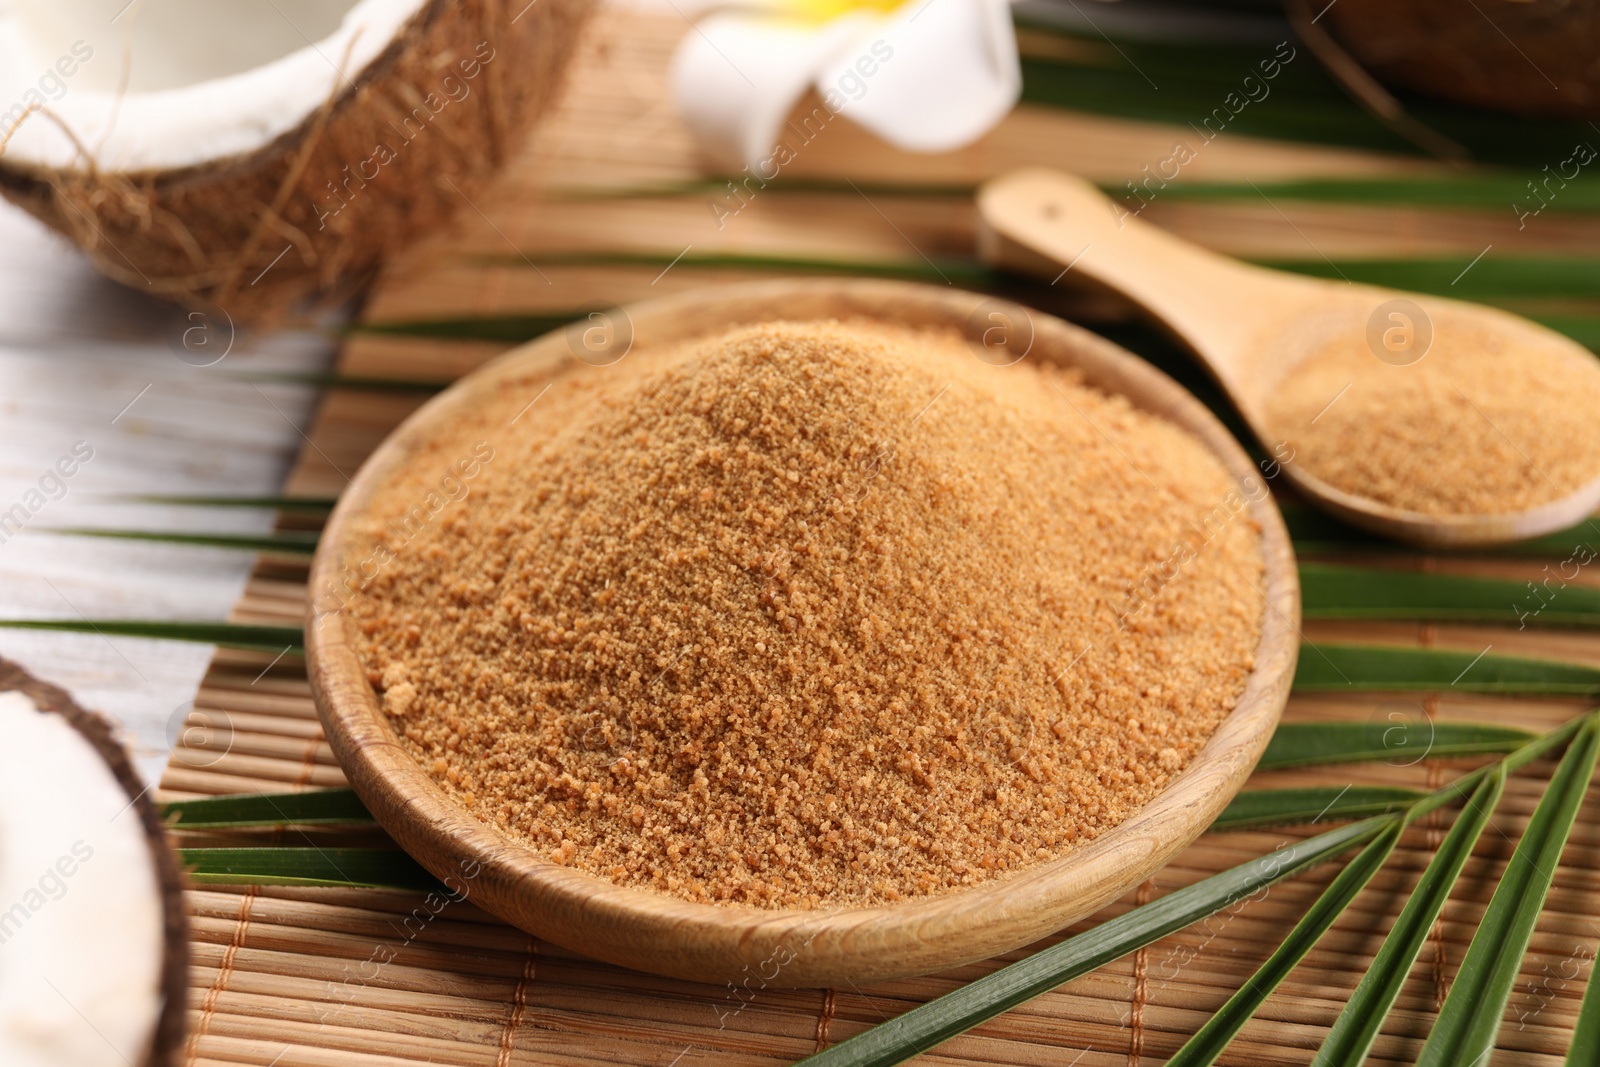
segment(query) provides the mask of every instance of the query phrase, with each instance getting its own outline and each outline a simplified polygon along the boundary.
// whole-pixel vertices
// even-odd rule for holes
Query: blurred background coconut
[[[1463,4],[1456,0],[1310,0],[1313,6],[1325,12],[1318,21],[1359,63],[1385,85],[1473,107],[1531,117],[1600,118],[1600,3],[1595,0],[1479,0]]]

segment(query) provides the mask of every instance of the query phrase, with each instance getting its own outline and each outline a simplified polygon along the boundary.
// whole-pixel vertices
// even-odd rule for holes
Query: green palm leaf
[[[1600,590],[1565,585],[1535,593],[1528,584],[1443,574],[1321,564],[1300,565],[1304,617],[1315,619],[1409,619],[1433,621],[1467,621],[1583,627],[1600,626]],[[39,533],[179,544],[291,555],[311,555],[317,550],[319,534],[295,531],[258,534],[153,531],[77,527],[40,529]]]
[[[163,805],[163,811],[175,829],[266,828],[300,825],[353,825],[373,822],[373,817],[352,789],[338,788],[294,793],[229,795],[172,801]],[[1322,822],[1340,822],[1396,812],[1426,795],[1415,790],[1391,787],[1354,786],[1250,791],[1241,792],[1209,829],[1214,832]]]
[[[350,825],[373,822],[371,814],[351,788],[338,788],[294,793],[229,795],[170,801],[162,809],[176,830],[293,826],[298,825]],[[1389,787],[1352,786],[1341,789],[1325,787],[1305,789],[1259,790],[1241,792],[1211,827],[1215,831],[1350,820],[1394,812],[1425,795],[1414,790]]]
[[[1503,793],[1507,770],[1502,763],[1485,776],[1450,829],[1395,922],[1378,953],[1325,1039],[1314,1062],[1320,1067],[1359,1067],[1364,1061],[1465,864]]]
[[[1408,824],[1403,816],[1390,816],[1381,834],[1344,866],[1324,892],[1252,977],[1169,1059],[1167,1067],[1210,1067],[1260,1006],[1316,944],[1389,858]]]
[[[1546,255],[1538,256],[1503,256],[1490,252],[1463,274],[1475,253],[1449,258],[1399,258],[1365,259],[1341,258],[1332,264],[1321,258],[1252,260],[1270,268],[1338,281],[1348,280],[1385,287],[1451,296],[1458,299],[1496,302],[1512,299],[1536,299],[1569,298],[1591,302],[1600,290],[1600,258],[1589,256]]]
[[[513,344],[531,340],[583,318],[599,308],[583,308],[568,311],[405,320],[365,321],[351,328],[352,333],[506,343]]]
[[[1199,1067],[1213,1063],[1266,999],[1320,939],[1388,859],[1405,828],[1420,817],[1457,798],[1478,783],[1453,833],[1458,838],[1440,853],[1447,858],[1438,874],[1442,884],[1429,884],[1426,877],[1406,909],[1415,911],[1397,942],[1393,956],[1411,955],[1388,961],[1395,995],[1429,928],[1500,796],[1507,771],[1524,765],[1574,733],[1577,737],[1546,793],[1561,793],[1571,808],[1550,862],[1551,875],[1600,751],[1600,715],[1589,714],[1521,747],[1498,763],[1470,773],[1392,817],[1392,826],[1346,866],[1251,979],[1169,1060],[1169,1067]],[[1532,902],[1525,894],[1518,903],[1526,915],[1527,929],[1512,957],[1507,951],[1498,961],[1510,967],[1493,1026],[1487,1032],[1484,1054],[1493,1047],[1495,1031],[1548,886],[1548,880]],[[1374,1002],[1359,1018],[1362,1027],[1372,1028],[1356,1058],[1359,1063],[1393,1001],[1392,995],[1380,1006]],[[1375,1002],[1388,994],[1384,987],[1368,993]],[[1576,768],[1565,782],[1562,773],[1570,764]]]
[[[927,1051],[936,1045],[1037,996],[1183,928],[1265,888],[1370,841],[1383,832],[1391,820],[1380,818],[1354,823],[1293,844],[1166,895],[1028,957],[801,1061],[811,1067],[888,1067]]]
[[[1486,622],[1521,627],[1533,624],[1584,627],[1600,626],[1600,590],[1560,582],[1554,587],[1449,574],[1304,563],[1300,567],[1304,617],[1316,619],[1391,619]]]
[[[1239,98],[1242,78],[1275,52],[1272,43],[1258,40],[1226,41],[1151,40],[1148,36],[1112,33],[1114,47],[1099,35],[1079,34],[1031,18],[1018,20],[1033,33],[1058,36],[1072,41],[1074,58],[1061,59],[1056,50],[1034,49],[1023,40],[1023,101],[1032,104],[1176,125],[1193,133],[1183,135],[1194,151],[1203,152],[1209,137],[1241,135],[1414,154],[1419,150],[1352,100],[1300,43],[1265,87],[1269,94],[1257,101],[1224,111],[1230,93]],[[1575,143],[1593,142],[1594,132],[1581,122],[1529,119],[1411,98],[1406,109],[1419,122],[1466,147],[1477,160],[1528,167],[1536,174],[1542,166],[1570,158]],[[1201,125],[1220,113],[1226,124],[1213,121],[1213,133]],[[1288,26],[1283,27],[1284,41],[1293,40]]]
[[[1588,788],[1600,750],[1600,718],[1588,717],[1557,769],[1515,849],[1418,1060],[1418,1067],[1453,1067],[1481,1062],[1492,1051],[1505,1009],[1564,847]]]
[[[1600,305],[1594,298],[1600,279],[1600,257],[1525,256],[1492,261],[1485,259],[1463,274],[1471,259],[1255,260],[1269,267],[1312,276],[1353,280],[1498,304],[1532,317],[1588,345],[1600,341]],[[699,270],[898,278],[995,291],[1049,306],[1049,289],[1034,279],[999,270],[971,257],[909,258],[889,260],[728,252],[679,254],[676,250],[538,254],[544,265],[631,267],[659,271],[670,267]],[[368,325],[361,328],[393,335],[485,341],[509,344],[530,340],[583,315],[583,311],[396,321]],[[335,374],[259,375],[250,378],[343,388],[431,393],[448,386],[447,382],[344,376]],[[516,267],[532,262],[524,256],[488,256],[485,262]],[[1564,308],[1550,309],[1551,300],[1564,300]]]
[[[1278,727],[1256,769],[1269,770],[1350,762],[1396,761],[1409,765],[1429,756],[1439,758],[1506,753],[1531,741],[1534,735],[1516,728],[1459,722],[1399,721],[1389,719],[1372,722],[1284,723]]]
[[[628,267],[659,269],[675,264],[677,268],[748,272],[772,272],[790,274],[837,274],[918,280],[941,284],[955,284],[980,288],[996,286],[1005,275],[972,258],[910,258],[903,260],[872,260],[725,252],[709,253],[587,252],[536,254],[537,262],[544,265]],[[489,262],[509,266],[526,266],[530,262],[522,255],[485,257]]]
[[[1373,818],[1341,827],[1220,873],[1130,911],[973,982],[802,1061],[815,1067],[888,1067],[921,1054],[940,1043],[1057,986],[1131,952],[1282,879],[1359,846],[1365,846],[1392,830],[1397,820],[1409,823],[1467,797],[1491,774],[1523,767],[1582,733],[1592,747],[1598,712],[1574,719],[1507,754],[1500,763],[1472,771],[1415,802],[1404,813]]]
[[[1404,809],[1426,795],[1416,790],[1395,787],[1353,786],[1342,787],[1325,787],[1249,790],[1239,793],[1209,827],[1209,832],[1216,832],[1324,822],[1337,822],[1388,814]]]
[[[1290,502],[1279,505],[1298,553],[1369,551],[1395,552],[1398,546],[1366,531],[1344,524],[1320,511]],[[273,510],[320,515],[330,512],[337,503],[337,497],[177,495],[134,494],[108,498],[122,502],[190,507]],[[1592,555],[1598,550],[1589,542],[1600,539],[1600,528],[1589,522],[1553,534],[1492,549],[1475,549],[1473,554],[1578,560],[1580,553]],[[413,324],[423,335],[434,324],[425,319],[412,323],[389,323],[395,333],[403,333]]]
[[[230,795],[170,801],[162,806],[163,812],[175,829],[183,830],[298,825],[351,825],[373,822],[373,817],[352,789],[345,788],[276,794]]]
[[[380,888],[445,892],[439,882],[405,853],[396,849],[289,847],[179,848],[178,853],[190,881],[198,884],[328,886]]]
[[[859,198],[864,195],[869,198],[931,197],[969,199],[975,196],[979,185],[972,183],[943,183],[891,182],[821,177],[785,176],[785,180],[762,190],[764,196],[794,196],[841,195]],[[744,179],[744,175],[727,174],[720,177],[664,181],[630,185],[589,186],[585,185],[553,186],[545,191],[551,200],[582,201],[727,196],[729,183]]]
[[[1555,661],[1489,654],[1488,650],[1477,654],[1446,649],[1307,643],[1299,658],[1293,688],[1303,692],[1349,692],[1365,690],[1417,691],[1453,689],[1466,692],[1538,695],[1588,695],[1600,690],[1600,669]]]
[[[306,532],[283,532],[259,534],[204,533],[72,527],[68,528],[40,528],[37,532],[61,535],[174,544],[293,555],[310,555],[314,553],[319,539],[317,534]]]
[[[1529,306],[1519,306],[1515,301],[1499,302],[1509,310],[1517,312],[1568,337],[1591,350],[1600,351],[1600,314],[1584,314],[1568,312],[1552,312]]]
[[[1461,691],[1539,695],[1582,695],[1600,691],[1600,669],[1562,662],[1424,648],[1306,644],[1301,653],[1294,682],[1296,691],[1396,691],[1457,689]],[[198,642],[255,651],[296,651],[304,645],[301,628],[203,621],[51,619],[0,619],[0,628],[27,629]],[[1393,751],[1373,758],[1392,758]]]
[[[337,497],[262,496],[139,494],[113,495],[112,500],[131,503],[192,507],[256,509],[301,512],[320,514],[331,511],[337,502]]]
[[[299,627],[228,623],[224,622],[98,619],[46,619],[42,620],[0,619],[0,628],[40,630],[194,642],[244,650],[274,653],[299,651],[303,646],[303,630]]]
[[[1170,183],[1158,193],[1164,199],[1199,201],[1290,201],[1345,204],[1389,208],[1399,204],[1436,209],[1472,209],[1505,212],[1513,202],[1528,200],[1527,178],[1518,172],[1481,168],[1414,176],[1333,177],[1251,182],[1181,179]],[[832,195],[892,199],[933,197],[971,199],[979,189],[975,184],[871,182],[824,178],[789,177],[762,190],[763,197]],[[728,183],[744,176],[726,175],[720,177],[635,185],[558,187],[546,191],[552,199],[583,201],[728,196]],[[1574,182],[1559,198],[1546,202],[1545,213],[1600,214],[1600,189]],[[1126,186],[1120,183],[1100,183],[1101,191],[1111,196],[1127,196]]]
[[[1369,532],[1342,522],[1314,508],[1288,500],[1279,506],[1298,554],[1368,551],[1390,553],[1406,551],[1394,543]],[[1473,548],[1470,553],[1475,556],[1489,555],[1577,562],[1581,558],[1593,558],[1600,550],[1600,526],[1591,519],[1576,526],[1541,537],[1492,548]]]
[[[1596,981],[1592,969],[1580,1010],[1578,1019],[1565,1062],[1566,1067],[1589,1067],[1600,1062],[1600,981]]]
[[[1163,197],[1199,201],[1292,201],[1347,204],[1388,209],[1399,204],[1435,209],[1475,209],[1506,213],[1514,202],[1524,202],[1533,207],[1524,173],[1477,168],[1422,176],[1340,177],[1251,182],[1186,180],[1174,182],[1160,192]],[[1581,214],[1600,212],[1600,188],[1584,183],[1572,183],[1559,197],[1547,202],[1543,212]],[[1126,192],[1108,185],[1106,193]]]
[[[309,386],[324,389],[347,389],[367,391],[430,395],[441,391],[451,385],[450,381],[347,375],[334,372],[306,372],[302,373],[248,373],[231,375],[232,379],[248,382],[265,382]]]

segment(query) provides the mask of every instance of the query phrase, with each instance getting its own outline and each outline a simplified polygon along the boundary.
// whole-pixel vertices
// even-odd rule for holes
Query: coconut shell
[[[222,308],[234,322],[270,321],[307,294],[346,291],[414,238],[438,228],[479,193],[522,144],[535,122],[551,106],[594,0],[432,0],[420,9],[378,58],[344,82],[343,89],[294,129],[253,152],[178,170],[127,173],[37,168],[0,155],[0,193],[81,246],[107,275],[134,287],[199,306]],[[463,99],[452,99],[442,83],[448,75],[471,88]],[[477,62],[480,72],[464,80],[461,64]]]
[[[1480,0],[1475,9],[1456,0],[1341,0],[1327,9],[1320,23],[1360,64],[1383,83],[1468,106],[1532,117],[1600,119],[1600,0]]]
[[[26,695],[39,709],[61,715],[97,751],[135,808],[148,839],[163,903],[165,957],[161,973],[162,1011],[156,1027],[151,1049],[143,1067],[177,1067],[186,1030],[189,956],[189,937],[183,895],[184,884],[180,863],[171,845],[159,811],[106,718],[78,706],[64,690],[35,678],[13,662],[0,658],[0,692],[15,691]]]

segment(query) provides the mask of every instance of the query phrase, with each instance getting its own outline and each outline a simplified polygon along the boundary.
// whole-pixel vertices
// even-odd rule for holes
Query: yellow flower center
[[[783,7],[789,12],[804,20],[819,23],[827,22],[846,14],[857,11],[882,14],[894,11],[901,6],[904,0],[787,0]]]

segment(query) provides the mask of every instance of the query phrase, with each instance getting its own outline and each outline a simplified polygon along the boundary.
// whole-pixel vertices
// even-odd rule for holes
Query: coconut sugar
[[[390,478],[360,528],[378,572],[348,603],[360,653],[404,746],[447,791],[489,825],[549,859],[621,884],[703,902],[792,909],[882,903],[967,887],[1062,855],[1131,816],[1184,768],[1243,693],[1262,623],[1260,533],[1227,471],[1189,434],[1057,369],[987,366],[956,336],[861,324],[778,324],[742,329],[669,350],[635,352],[606,369],[578,365],[507,388]],[[476,456],[466,495],[420,523],[406,520],[462,457]]]
[[[1577,491],[1600,475],[1600,429],[1592,414],[1600,408],[1600,379],[1591,357],[1534,344],[1518,345],[1467,323],[1445,321],[1430,351],[1417,362],[1396,366],[1377,358],[1362,338],[1343,339],[1320,349],[1286,376],[1264,410],[1269,434],[1293,448],[1293,462],[1338,489],[1402,509],[1436,515],[1508,513],[1547,504]]]

